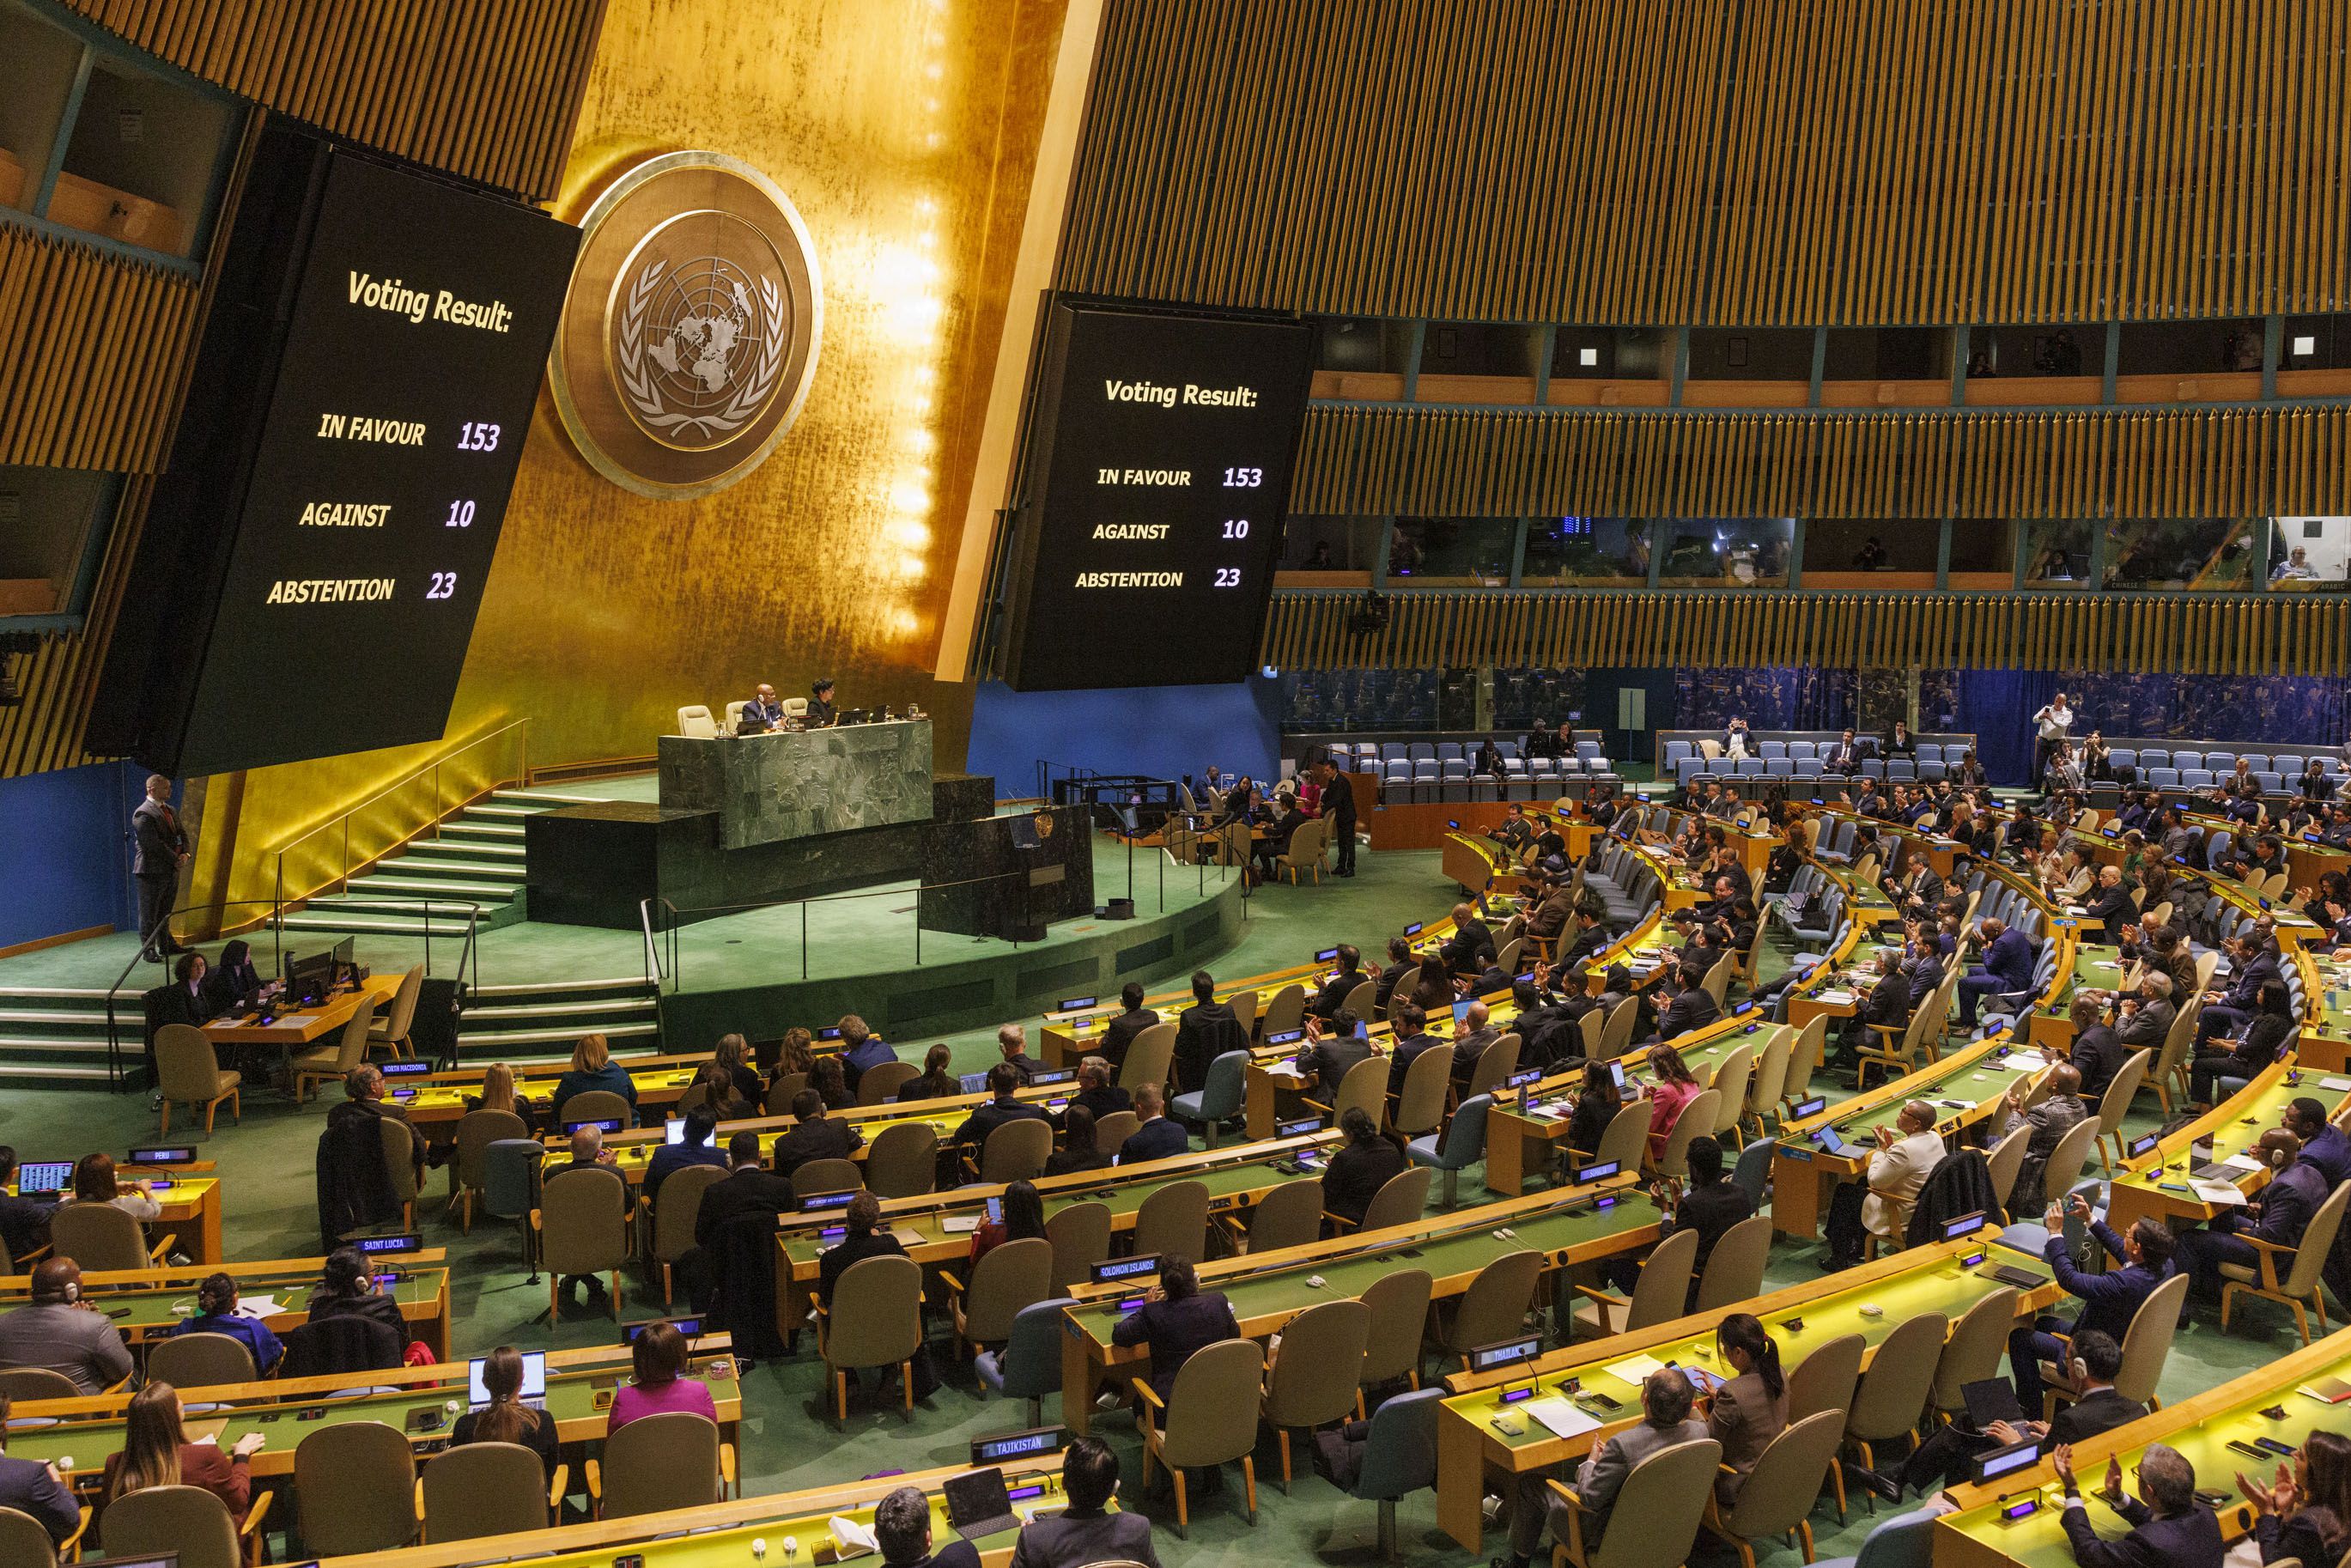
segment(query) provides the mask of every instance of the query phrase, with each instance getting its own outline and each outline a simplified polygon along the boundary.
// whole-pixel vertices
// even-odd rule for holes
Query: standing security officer
[[[142,956],[147,962],[160,963],[172,955],[187,950],[177,943],[168,927],[168,918],[175,904],[180,867],[189,857],[189,841],[170,802],[171,780],[159,773],[146,779],[145,798],[133,812],[134,872],[139,892],[139,927],[142,941]]]

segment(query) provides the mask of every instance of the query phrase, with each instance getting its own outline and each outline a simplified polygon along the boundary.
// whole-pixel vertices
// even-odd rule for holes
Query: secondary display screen
[[[1311,335],[1305,326],[1272,319],[1150,313],[1056,302],[1050,308],[1032,417],[1027,500],[1020,512],[1008,584],[1003,677],[1016,690],[1085,689],[1238,682],[1254,669],[1281,537],[1289,478],[1311,373]]]
[[[215,547],[199,547],[183,625],[165,658],[193,666],[181,712],[152,714],[141,753],[175,761],[181,774],[213,773],[441,738],[468,646],[580,235],[541,212],[335,151],[297,154],[292,179],[308,193],[273,211],[256,204],[247,242],[290,287],[262,296],[273,310],[274,338],[246,341],[246,374],[266,396],[204,449],[245,484],[213,490],[196,521],[204,531],[233,534],[224,566]],[[223,314],[254,319],[249,300],[218,310],[206,333],[246,330]],[[208,607],[198,599],[207,580],[218,583]]]

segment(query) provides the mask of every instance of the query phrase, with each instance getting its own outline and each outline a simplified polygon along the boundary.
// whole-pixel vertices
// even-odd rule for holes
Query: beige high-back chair
[[[1741,1145],[1741,1128],[1747,1117],[1750,1093],[1753,1079],[1753,1050],[1744,1043],[1727,1053],[1708,1082],[1710,1089],[1719,1096],[1711,1134],[1732,1149]]]
[[[1374,1056],[1355,1064],[1343,1077],[1337,1095],[1332,1105],[1332,1124],[1335,1126],[1349,1108],[1362,1108],[1376,1125],[1384,1113],[1389,1063],[1384,1056]]]
[[[1053,1259],[1051,1241],[1040,1237],[1008,1240],[990,1249],[968,1271],[970,1282],[967,1290],[956,1268],[941,1271],[947,1289],[959,1356],[965,1348],[992,1347],[1009,1341],[1014,1320],[1023,1308],[1050,1297]]]
[[[1243,1466],[1249,1516],[1255,1522],[1256,1500],[1253,1451],[1259,1413],[1264,1354],[1253,1340],[1222,1340],[1196,1352],[1180,1368],[1164,1407],[1144,1376],[1134,1380],[1138,1397],[1147,1406],[1164,1411],[1165,1427],[1153,1418],[1144,1421],[1144,1481],[1149,1487],[1155,1462],[1168,1469],[1175,1489],[1179,1536],[1188,1539],[1187,1470],[1215,1467],[1237,1460]]]
[[[415,1469],[412,1446],[404,1432],[380,1421],[362,1420],[320,1426],[300,1439],[295,1453],[295,1487],[304,1553],[323,1558],[399,1549],[415,1542],[421,1522],[416,1511]]]
[[[566,1124],[590,1121],[619,1121],[624,1128],[634,1120],[629,1102],[615,1091],[588,1090],[576,1092],[556,1108],[554,1130],[559,1131]]]
[[[568,1477],[568,1466],[559,1465],[551,1483],[536,1451],[519,1443],[476,1441],[448,1448],[423,1469],[421,1490],[426,1540],[434,1544],[548,1528]]]
[[[614,1169],[580,1167],[559,1171],[543,1180],[539,1207],[531,1213],[532,1230],[538,1235],[539,1267],[548,1278],[550,1322],[559,1321],[563,1277],[609,1275],[611,1310],[618,1322],[622,1304],[621,1270],[628,1253],[629,1227],[625,1181]]]
[[[1405,1080],[1391,1125],[1396,1133],[1409,1140],[1437,1131],[1442,1122],[1450,1084],[1451,1050],[1441,1045],[1422,1051],[1406,1068]]]
[[[2312,1337],[2304,1301],[2316,1312],[2322,1329],[2325,1326],[2325,1312],[2320,1291],[2321,1271],[2331,1256],[2351,1192],[2351,1182],[2338,1184],[2308,1222],[2299,1246],[2292,1250],[2292,1262],[2282,1278],[2278,1270],[2278,1256],[2283,1249],[2249,1237],[2258,1254],[2254,1266],[2221,1262],[2219,1269],[2222,1277],[2221,1327],[2227,1329],[2233,1299],[2240,1291],[2285,1305],[2293,1311],[2303,1343],[2309,1344]]]
[[[1680,1229],[1657,1245],[1643,1263],[1631,1297],[1583,1284],[1573,1287],[1586,1301],[1573,1309],[1570,1325],[1573,1338],[1600,1339],[1639,1330],[1682,1316],[1699,1238],[1696,1229]]]
[[[1948,1328],[1946,1314],[1926,1312],[1903,1320],[1878,1345],[1854,1395],[1845,1425],[1845,1438],[1859,1451],[1865,1469],[1876,1469],[1872,1444],[1909,1435],[1917,1427],[1931,1392]]]
[[[1250,1210],[1238,1250],[1259,1254],[1311,1243],[1320,1238],[1324,1188],[1320,1178],[1308,1176],[1289,1180],[1271,1188]]]
[[[153,1343],[146,1356],[145,1379],[150,1382],[163,1382],[182,1389],[201,1389],[255,1382],[261,1376],[252,1354],[244,1341],[221,1333],[180,1333]]]
[[[925,1123],[896,1123],[882,1129],[868,1147],[864,1173],[865,1186],[879,1197],[904,1197],[930,1193],[936,1187],[937,1133]]]
[[[421,1190],[417,1157],[417,1134],[405,1122],[388,1115],[378,1120],[378,1134],[392,1197],[402,1206],[400,1229],[409,1231],[415,1229],[415,1203]]]
[[[1850,1406],[1858,1381],[1866,1343],[1864,1335],[1854,1333],[1827,1341],[1787,1371],[1790,1423],[1823,1411],[1845,1412]]]
[[[672,1411],[633,1420],[605,1438],[601,1460],[590,1459],[584,1469],[601,1518],[631,1517],[724,1500],[735,1478],[734,1452],[710,1419],[695,1412]]]
[[[866,1070],[860,1077],[857,1092],[859,1105],[868,1107],[893,1102],[905,1084],[920,1075],[921,1070],[917,1064],[906,1061],[884,1061]]]
[[[729,1175],[722,1166],[699,1165],[682,1167],[667,1174],[650,1207],[650,1236],[645,1254],[658,1270],[665,1309],[674,1303],[674,1268],[695,1246],[695,1224],[705,1190]]]
[[[1546,1255],[1523,1248],[1493,1259],[1479,1270],[1451,1312],[1440,1343],[1446,1353],[1461,1358],[1465,1371],[1469,1350],[1518,1333],[1531,1303]]]
[[[1554,1564],[1573,1563],[1579,1568],[1681,1568],[1688,1557],[1706,1508],[1713,1496],[1711,1481],[1723,1452],[1719,1443],[1708,1437],[1657,1449],[1631,1469],[1607,1514],[1608,1525],[1596,1546],[1584,1541],[1586,1511],[1579,1495],[1567,1484],[1555,1480],[1546,1483],[1552,1496],[1565,1506],[1568,1537],[1557,1544]]]
[[[1139,1206],[1133,1227],[1133,1247],[1136,1255],[1180,1256],[1197,1263],[1206,1258],[1209,1191],[1204,1183],[1194,1180],[1170,1182],[1149,1194]]]
[[[1598,1149],[1593,1152],[1593,1163],[1604,1164],[1616,1161],[1626,1173],[1639,1170],[1645,1159],[1651,1109],[1646,1101],[1628,1101],[1614,1114],[1603,1133]]]
[[[1416,1224],[1424,1218],[1434,1173],[1429,1167],[1418,1166],[1402,1171],[1385,1180],[1366,1207],[1363,1223],[1355,1228],[1364,1231],[1374,1231]]]
[[[50,1211],[50,1238],[53,1256],[74,1260],[85,1273],[143,1269],[161,1261],[168,1249],[169,1237],[150,1247],[140,1220],[112,1204],[69,1199]]]
[[[905,1419],[912,1420],[914,1394],[912,1361],[921,1347],[921,1267],[908,1257],[883,1255],[860,1260],[839,1276],[831,1307],[818,1307],[820,1351],[828,1366],[836,1425],[846,1423],[850,1374],[868,1367],[897,1367]]]
[[[1667,1135],[1664,1148],[1655,1165],[1658,1174],[1670,1176],[1686,1176],[1687,1173],[1687,1149],[1691,1140],[1702,1134],[1710,1134],[1719,1123],[1721,1097],[1714,1088],[1701,1091],[1685,1105]]]
[[[57,1568],[59,1548],[52,1542],[46,1526],[26,1514],[11,1508],[0,1507],[0,1561],[23,1568]],[[181,1560],[190,1568],[240,1568],[233,1541],[226,1558],[206,1559],[184,1552]],[[64,1548],[68,1553],[77,1553],[87,1527],[87,1518],[69,1536]]]
[[[695,738],[715,738],[718,732],[718,727],[709,707],[702,704],[680,706],[676,710],[677,733],[683,737]]]
[[[1062,1207],[1051,1214],[1046,1223],[1047,1239],[1052,1247],[1053,1260],[1050,1281],[1051,1295],[1066,1295],[1071,1286],[1087,1281],[1092,1266],[1109,1258],[1113,1219],[1108,1205],[1092,1200]]]
[[[863,1186],[862,1170],[855,1160],[844,1158],[810,1160],[794,1169],[790,1181],[795,1198],[804,1200],[811,1195],[859,1190]]]
[[[1292,1475],[1290,1433],[1300,1428],[1308,1431],[1349,1418],[1356,1407],[1372,1312],[1360,1300],[1343,1299],[1320,1302],[1291,1319],[1283,1331],[1283,1344],[1290,1354],[1277,1354],[1266,1381],[1262,1409],[1264,1420],[1277,1433],[1285,1496],[1290,1493]]]
[[[1259,1018],[1261,1038],[1301,1028],[1307,998],[1303,985],[1294,982],[1281,987],[1266,1004]]]
[[[2125,1061],[2101,1097],[2095,1119],[2098,1151],[2106,1170],[2111,1173],[2115,1158],[2122,1156],[2122,1124],[2135,1096],[2145,1081],[2152,1054],[2144,1048]]]
[[[1792,1045],[1786,1080],[1781,1095],[1782,1116],[1783,1120],[1791,1109],[1809,1097],[1811,1076],[1824,1057],[1827,1014],[1814,1017],[1797,1031]]]
[[[1990,1292],[1967,1310],[1951,1327],[1938,1361],[1930,1395],[1934,1408],[1947,1415],[1957,1415],[1966,1409],[1962,1389],[1968,1384],[1998,1376],[2010,1330],[2015,1325],[2018,1292],[2013,1287]]]
[[[1403,1378],[1418,1389],[1421,1351],[1428,1316],[1433,1279],[1425,1270],[1403,1269],[1382,1274],[1359,1296],[1370,1313],[1364,1361],[1359,1376],[1364,1386],[1375,1388]],[[1363,1413],[1363,1399],[1358,1396],[1358,1415]]]
[[[1696,1306],[1700,1312],[1729,1307],[1761,1293],[1761,1281],[1771,1246],[1771,1223],[1767,1216],[1754,1214],[1732,1226],[1718,1241],[1708,1256],[1699,1281]]]
[[[1797,1032],[1792,1026],[1781,1025],[1772,1030],[1755,1062],[1754,1073],[1748,1095],[1748,1117],[1758,1136],[1765,1130],[1765,1116],[1776,1117],[1784,1093]]]
[[[230,1103],[233,1118],[241,1125],[240,1073],[220,1068],[213,1043],[201,1029],[183,1024],[165,1024],[156,1031],[155,1052],[160,1098],[160,1135],[168,1137],[174,1103],[187,1105],[192,1113],[201,1107],[206,1134],[213,1133],[217,1109],[224,1101]]]
[[[1165,1084],[1168,1078],[1178,1026],[1174,1021],[1164,1021],[1141,1030],[1132,1040],[1118,1071],[1117,1086],[1131,1092],[1144,1083]]]
[[[529,1127],[520,1116],[511,1112],[476,1109],[465,1113],[459,1121],[455,1136],[455,1157],[451,1163],[451,1204],[461,1211],[463,1229],[468,1234],[475,1198],[486,1198],[488,1146],[496,1141],[528,1138]]]
[[[306,1103],[313,1087],[321,1082],[339,1081],[365,1061],[368,1040],[376,1013],[376,1000],[371,995],[361,998],[333,1043],[294,1055],[287,1063],[299,1103]]]
[[[1826,1471],[1835,1463],[1844,1426],[1839,1413],[1829,1410],[1790,1424],[1768,1444],[1740,1489],[1732,1507],[1725,1511],[1710,1495],[1706,1511],[1706,1524],[1737,1548],[1743,1568],[1756,1568],[1753,1541],[1797,1532],[1804,1561],[1813,1561],[1813,1542],[1808,1515],[1821,1490]]]
[[[411,1058],[414,1055],[412,1037],[413,1022],[424,977],[424,967],[420,963],[406,970],[386,1009],[372,1024],[367,1043],[370,1050],[382,1048],[396,1059]]]
[[[1001,1185],[1039,1176],[1052,1151],[1053,1136],[1052,1124],[1042,1119],[1028,1118],[1000,1124],[987,1134],[981,1152],[977,1179],[984,1183]]]
[[[261,1562],[262,1525],[271,1493],[257,1495],[242,1529],[217,1495],[201,1487],[179,1485],[141,1489],[109,1502],[104,1525],[104,1551],[110,1561],[177,1553],[178,1568],[247,1568]],[[40,1560],[0,1556],[12,1564]]]

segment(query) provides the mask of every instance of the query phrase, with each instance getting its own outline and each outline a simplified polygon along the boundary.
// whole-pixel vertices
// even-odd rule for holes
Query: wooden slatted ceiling
[[[28,230],[0,225],[0,464],[152,473],[160,471],[167,452],[181,363],[194,330],[200,290],[191,279]]]
[[[1996,413],[1941,410],[1896,414],[1664,415],[1645,413],[1348,407],[1314,405],[1305,420],[1289,509],[1301,515],[1509,517],[1552,515],[1913,517],[2238,517],[2351,512],[2351,408],[2335,406]]]
[[[2113,600],[2061,594],[2001,595],[1826,594],[1760,591],[1710,593],[1596,593],[1416,591],[1389,596],[1390,623],[1378,637],[1359,637],[1346,628],[1356,597],[1329,592],[1277,592],[1261,648],[1261,663],[1285,669],[1459,666],[1855,665],[2054,669],[2199,674],[2338,675],[2351,658],[2351,602],[2331,597]]]
[[[366,4],[313,4],[304,0],[60,0],[63,5],[135,46],[243,97],[385,152],[541,201],[556,195],[605,8],[605,0],[371,0]]]
[[[2153,319],[2340,310],[2351,294],[2350,0],[1111,0],[1061,263],[1061,287],[1106,294],[1342,314],[1599,323],[1867,324]]]

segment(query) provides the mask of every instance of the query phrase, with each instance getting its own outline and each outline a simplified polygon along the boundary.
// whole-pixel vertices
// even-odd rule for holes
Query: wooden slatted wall
[[[1057,281],[1086,292],[1343,314],[1622,324],[2022,322],[2340,310],[2351,290],[2351,0],[1111,0]]]
[[[1939,411],[1896,414],[1662,414],[1316,406],[1307,415],[1289,505],[1292,514],[1322,515],[1942,517],[2222,517],[2351,512],[2351,409],[2336,406],[1998,413]]]
[[[1415,591],[1388,596],[1389,625],[1376,637],[1359,637],[1346,628],[1361,595],[1314,591],[1277,592],[1262,645],[1262,663],[1286,669],[1473,666],[1855,665],[2154,671],[2196,674],[2339,675],[2351,662],[2351,602],[2335,597],[2127,598],[2043,594],[1964,595],[1816,593],[1761,591],[1706,593]]]
[[[556,195],[605,9],[605,0],[371,0],[368,3],[303,4],[298,0],[61,0],[62,4],[130,43],[245,98],[385,152],[538,200]]]
[[[161,471],[171,435],[180,364],[193,340],[201,290],[187,277],[28,230],[0,225],[0,465],[146,472]]]

